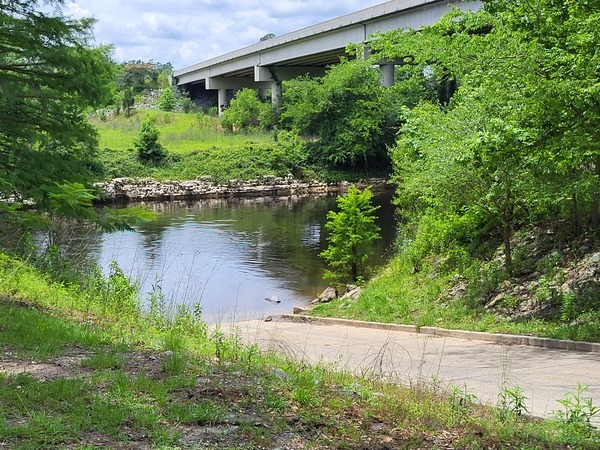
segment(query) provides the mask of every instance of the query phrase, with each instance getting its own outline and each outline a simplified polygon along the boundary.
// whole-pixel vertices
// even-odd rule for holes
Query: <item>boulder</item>
[[[338,292],[336,288],[331,286],[327,288],[318,296],[319,301],[323,303],[325,303],[329,302],[334,299],[338,298]]]
[[[353,285],[347,285],[345,294],[341,297],[341,299],[345,299],[354,300],[358,298],[360,294],[362,289],[360,287]]]

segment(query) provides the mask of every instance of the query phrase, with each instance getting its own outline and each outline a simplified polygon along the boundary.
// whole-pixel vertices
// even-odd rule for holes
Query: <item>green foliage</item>
[[[181,100],[181,107],[183,112],[187,114],[192,113],[198,110],[198,106],[187,96],[183,96]]]
[[[273,173],[283,174],[283,172],[291,173],[297,176],[302,176],[305,171],[309,169],[308,164],[309,155],[306,144],[295,132],[281,131],[276,134],[276,143],[269,154],[269,161],[275,172]]]
[[[515,386],[512,388],[505,387],[498,395],[501,410],[504,411],[509,412],[517,416],[521,416],[529,413],[526,406],[525,401],[529,399],[524,394],[524,389],[519,386]]]
[[[139,60],[135,61],[130,61],[119,64],[117,68],[116,85],[118,91],[131,91],[134,96],[148,90],[158,89],[161,85],[161,79],[166,74],[170,74],[173,68],[170,63],[164,64],[152,61],[144,61]]]
[[[221,122],[224,128],[230,131],[247,131],[255,129],[267,130],[273,126],[274,118],[274,114],[272,105],[260,100],[255,89],[242,89],[236,93],[235,97],[231,101],[230,106],[224,111]]]
[[[471,412],[471,411],[478,399],[477,396],[465,385],[461,386],[463,387],[455,385],[451,387],[449,401],[451,410],[458,420],[461,421],[465,419]]]
[[[45,187],[64,181],[83,181],[89,173],[85,163],[93,157],[96,141],[95,132],[85,119],[84,108],[102,106],[110,96],[109,85],[113,75],[113,67],[109,59],[110,48],[90,46],[93,23],[91,19],[73,20],[60,15],[61,1],[39,2],[10,1],[0,4],[0,21],[2,25],[0,44],[0,196],[5,197],[15,195],[19,199],[32,199],[38,203],[46,196]]]
[[[564,411],[558,411],[555,413],[557,418],[567,424],[578,425],[585,427],[592,427],[591,421],[596,415],[600,414],[600,408],[594,405],[592,397],[583,397],[589,386],[578,384],[575,390],[567,392],[563,399],[556,400],[564,407]]]
[[[327,216],[328,220],[325,226],[329,233],[327,239],[330,245],[319,255],[326,259],[331,269],[326,272],[326,277],[337,281],[356,281],[367,278],[366,264],[368,260],[372,242],[380,238],[379,233],[380,229],[375,222],[377,207],[373,206],[371,201],[372,193],[368,187],[361,192],[352,185],[345,195],[338,197],[337,204],[340,212],[330,211]]]
[[[468,216],[462,216],[454,214],[441,217],[434,214],[420,216],[414,236],[411,240],[409,229],[404,231],[403,242],[405,249],[404,255],[412,265],[418,271],[430,256],[437,259],[437,269],[446,272],[467,267],[472,261],[462,244],[469,239],[473,231],[473,224]]]
[[[158,142],[160,134],[160,132],[156,124],[156,118],[149,116],[141,123],[138,137],[134,141],[134,146],[137,151],[138,157],[139,160],[144,163],[159,163],[166,157],[166,151],[162,145]]]
[[[309,157],[306,142],[295,133],[283,130],[276,133],[254,132],[228,134],[223,132],[219,124],[219,119],[203,113],[188,114],[180,113],[170,113],[170,119],[168,123],[162,115],[156,116],[156,125],[160,131],[158,142],[170,150],[160,164],[143,164],[137,156],[137,152],[129,148],[141,125],[140,117],[111,117],[106,122],[95,121],[99,129],[101,145],[110,146],[99,153],[95,168],[97,175],[103,179],[122,177],[152,177],[158,179],[194,179],[203,175],[209,176],[216,182],[226,182],[231,179],[246,180],[257,179],[267,175],[273,175],[283,177],[290,173],[300,178],[312,178],[317,171],[323,176],[325,169],[313,167],[308,161]],[[352,173],[353,178],[358,178],[360,174]]]
[[[559,424],[559,429],[565,440],[574,445],[584,445],[591,435],[593,437],[595,428],[590,421],[600,413],[600,408],[593,404],[593,398],[584,396],[589,386],[578,384],[575,390],[567,392],[563,399],[556,400],[564,407],[564,410],[558,410],[554,412],[555,417]]]
[[[158,105],[161,111],[173,111],[177,105],[178,99],[172,87],[168,87],[163,89],[158,101]]]
[[[164,351],[164,357],[161,363],[162,368],[168,375],[177,375],[182,373],[186,367],[187,361],[185,343],[180,333],[175,329],[171,329],[168,334],[166,334],[163,340],[162,347]]]
[[[403,58],[407,64],[401,70],[417,70],[428,74],[425,78],[435,82],[446,79],[455,81],[458,89],[449,101],[428,101],[404,112],[400,138],[392,154],[402,213],[413,223],[418,223],[421,214],[437,214],[441,218],[455,214],[469,216],[484,233],[495,232],[503,242],[505,268],[510,273],[513,269],[512,234],[523,225],[561,217],[572,221],[574,231],[580,232],[583,223],[598,226],[599,171],[600,161],[597,127],[590,124],[598,121],[596,76],[593,68],[598,66],[598,54],[593,50],[600,41],[599,29],[590,25],[600,14],[598,7],[587,3],[542,1],[532,4],[488,0],[483,11],[466,13],[456,9],[435,25],[416,32],[395,31],[381,35],[372,42],[373,60]],[[471,236],[474,242],[482,233]]]
[[[79,220],[86,218],[90,219],[94,217],[94,212],[92,208],[93,202],[96,198],[92,190],[87,188],[82,183],[65,183],[63,184],[58,184],[49,191],[49,209],[52,214],[66,219]]]
[[[311,155],[314,160],[337,166],[344,166],[368,168],[387,165],[386,145],[391,144],[394,138],[394,125],[398,119],[391,114],[392,104],[390,95],[393,91],[385,90],[379,83],[379,72],[367,63],[358,61],[344,61],[330,69],[325,77],[316,79],[302,78],[287,83],[283,95],[283,110],[281,116],[281,122],[284,127],[296,131],[306,137],[314,136],[319,140],[312,146]]]

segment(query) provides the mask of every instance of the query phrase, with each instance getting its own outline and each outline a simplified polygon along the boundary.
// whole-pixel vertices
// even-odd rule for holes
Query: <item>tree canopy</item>
[[[519,2],[492,0],[484,2],[484,10],[477,12],[453,11],[435,25],[408,34],[401,30],[384,34],[372,41],[373,53],[379,58],[404,58],[408,66],[415,67],[433,79],[453,79],[459,88],[446,105],[437,101],[425,101],[405,112],[403,125],[398,142],[392,153],[402,210],[414,219],[432,215],[451,217],[467,215],[479,224],[480,229],[495,227],[503,238],[507,267],[511,262],[511,237],[514,229],[522,224],[563,217],[570,220],[576,230],[583,222],[598,227],[598,200],[600,196],[600,91],[599,84],[600,6],[597,2],[557,1]]]
[[[93,47],[92,42],[92,19],[73,20],[60,14],[61,1],[55,0],[45,1],[42,9],[39,1],[8,0],[0,3],[0,196],[5,198],[32,199],[42,207],[49,190],[58,183],[84,180],[86,172],[86,162],[92,156],[96,146],[96,132],[88,123],[84,113],[86,108],[100,105],[107,100],[110,93],[108,87],[113,76],[113,65],[109,60],[110,47]]]
[[[342,61],[339,65],[333,66],[323,78],[301,78],[287,83],[283,96],[284,106],[281,118],[283,126],[296,131],[305,136],[313,136],[317,138],[313,153],[315,158],[333,166],[341,166],[366,168],[387,164],[387,152],[386,145],[394,143],[393,124],[397,118],[389,112],[392,106],[390,94],[379,83],[379,72],[368,63],[361,61]]]

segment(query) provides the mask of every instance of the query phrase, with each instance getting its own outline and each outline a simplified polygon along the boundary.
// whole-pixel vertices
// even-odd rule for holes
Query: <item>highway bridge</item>
[[[206,90],[218,90],[218,105],[227,106],[227,89],[254,88],[263,91],[270,89],[273,103],[279,105],[281,98],[282,82],[302,75],[323,76],[326,68],[338,62],[348,44],[368,44],[370,36],[377,32],[384,32],[396,29],[417,29],[434,23],[454,6],[463,10],[476,10],[482,7],[482,1],[438,0],[393,0],[261,42],[173,72],[173,76],[179,86],[185,87],[190,93]],[[394,81],[394,62],[382,61],[380,65],[382,85],[392,86]]]

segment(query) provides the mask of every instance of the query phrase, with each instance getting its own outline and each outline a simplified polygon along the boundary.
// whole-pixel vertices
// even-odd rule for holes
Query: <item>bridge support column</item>
[[[380,71],[380,85],[388,87],[394,86],[395,80],[395,63],[379,63]]]
[[[271,83],[271,91],[272,103],[276,111],[276,112],[280,112],[281,108],[282,100],[282,83],[277,81],[275,81]]]
[[[227,89],[218,89],[218,107],[219,115],[220,117],[223,113],[225,108],[226,108],[230,105],[228,105],[228,100]]]

